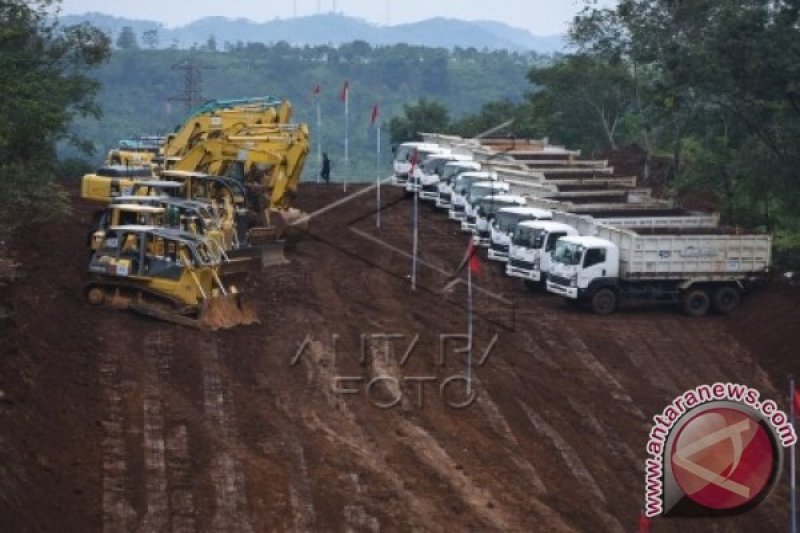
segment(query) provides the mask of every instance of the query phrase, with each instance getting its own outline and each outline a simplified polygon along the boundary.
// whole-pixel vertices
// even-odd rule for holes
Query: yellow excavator
[[[183,157],[173,168],[178,171],[201,172],[217,175],[235,176],[241,180],[246,190],[245,205],[251,216],[248,224],[247,241],[253,245],[265,247],[264,266],[285,261],[281,250],[269,244],[280,240],[291,248],[305,233],[307,226],[305,214],[291,206],[309,149],[309,133],[306,124],[295,125],[250,127],[234,135],[208,139],[198,144]]]
[[[173,168],[174,163],[185,155],[198,144],[206,140],[222,136],[234,134],[238,131],[253,126],[276,126],[289,123],[292,115],[292,107],[289,101],[284,100],[277,105],[273,100],[262,104],[242,104],[219,109],[215,108],[194,114],[174,133],[169,135],[164,146],[163,153],[165,160],[164,168],[168,169]]]
[[[89,278],[86,288],[87,300],[94,305],[102,305],[121,310],[131,310],[141,314],[187,326],[212,330],[250,324],[257,322],[255,310],[244,302],[240,284],[245,278],[237,272],[225,273],[225,264],[214,254],[205,237],[180,230],[137,225],[109,227],[92,257],[88,269]]]

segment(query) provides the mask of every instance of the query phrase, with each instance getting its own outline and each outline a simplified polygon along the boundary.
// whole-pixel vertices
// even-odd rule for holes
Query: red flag
[[[468,251],[469,263],[468,263],[470,271],[475,275],[480,274],[480,264],[477,252],[479,250],[475,247],[474,242],[470,239]]]
[[[646,516],[642,513],[639,518],[638,525],[638,529],[639,533],[646,533],[650,532],[652,524],[652,520]]]
[[[379,108],[378,104],[375,104],[372,110],[371,119],[371,124],[375,124],[380,114]]]
[[[313,88],[312,95],[314,95],[315,96],[320,94],[321,92],[321,87],[318,83],[314,89]]]
[[[343,102],[347,101],[349,94],[349,81],[345,81],[344,84],[340,97]]]
[[[800,418],[800,390],[796,389],[794,392],[794,416]]]
[[[410,161],[410,165],[409,176],[413,176],[414,171],[418,161],[418,152],[416,148],[415,148],[412,153]]]

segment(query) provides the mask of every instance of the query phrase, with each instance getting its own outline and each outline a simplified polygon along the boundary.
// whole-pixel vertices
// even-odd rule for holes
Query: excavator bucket
[[[241,294],[230,294],[225,296],[216,296],[208,299],[202,305],[200,315],[198,319],[198,325],[200,328],[214,331],[221,329],[228,329],[238,326],[255,324],[258,323],[257,314],[254,306],[250,303],[244,301]]]
[[[249,243],[260,251],[261,263],[263,268],[267,268],[273,266],[288,264],[289,262],[284,253],[284,241],[277,239],[278,231],[274,228],[262,227],[252,228],[249,232]]]
[[[305,237],[308,231],[308,216],[304,211],[292,208],[278,212],[281,223],[280,234],[285,241],[285,247],[290,250],[294,248],[300,240]]]

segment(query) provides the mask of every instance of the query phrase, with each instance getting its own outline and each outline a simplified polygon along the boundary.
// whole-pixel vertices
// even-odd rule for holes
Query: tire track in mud
[[[99,380],[107,411],[102,424],[104,434],[101,446],[103,466],[102,486],[103,498],[102,505],[104,533],[128,533],[130,524],[135,518],[136,513],[127,497],[127,491],[129,460],[125,437],[126,425],[124,401],[121,390],[119,350],[105,345],[100,355],[99,368]]]
[[[537,433],[549,440],[555,448],[564,463],[572,474],[592,495],[599,502],[606,503],[606,496],[598,485],[596,480],[588,470],[575,449],[563,438],[559,432],[549,424],[529,406],[520,399],[519,403]],[[620,532],[624,533],[625,529],[617,518],[595,505],[594,510],[607,530]]]
[[[215,494],[216,505],[210,528],[216,532],[247,533],[253,531],[248,513],[248,509],[244,470],[242,464],[236,455],[234,447],[240,446],[237,430],[233,397],[229,385],[224,381],[216,337],[201,340],[199,344],[199,354],[203,370],[203,402],[205,414],[213,429],[217,444],[210,467],[210,475]]]

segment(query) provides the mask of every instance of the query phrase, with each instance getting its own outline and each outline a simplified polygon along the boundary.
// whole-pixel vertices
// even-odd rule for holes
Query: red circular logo
[[[692,418],[681,428],[672,446],[671,460],[674,477],[683,492],[695,502],[707,508],[719,510],[731,510],[748,504],[758,499],[767,488],[773,474],[775,456],[770,436],[761,424],[745,412],[732,408],[713,408],[703,411]]]

